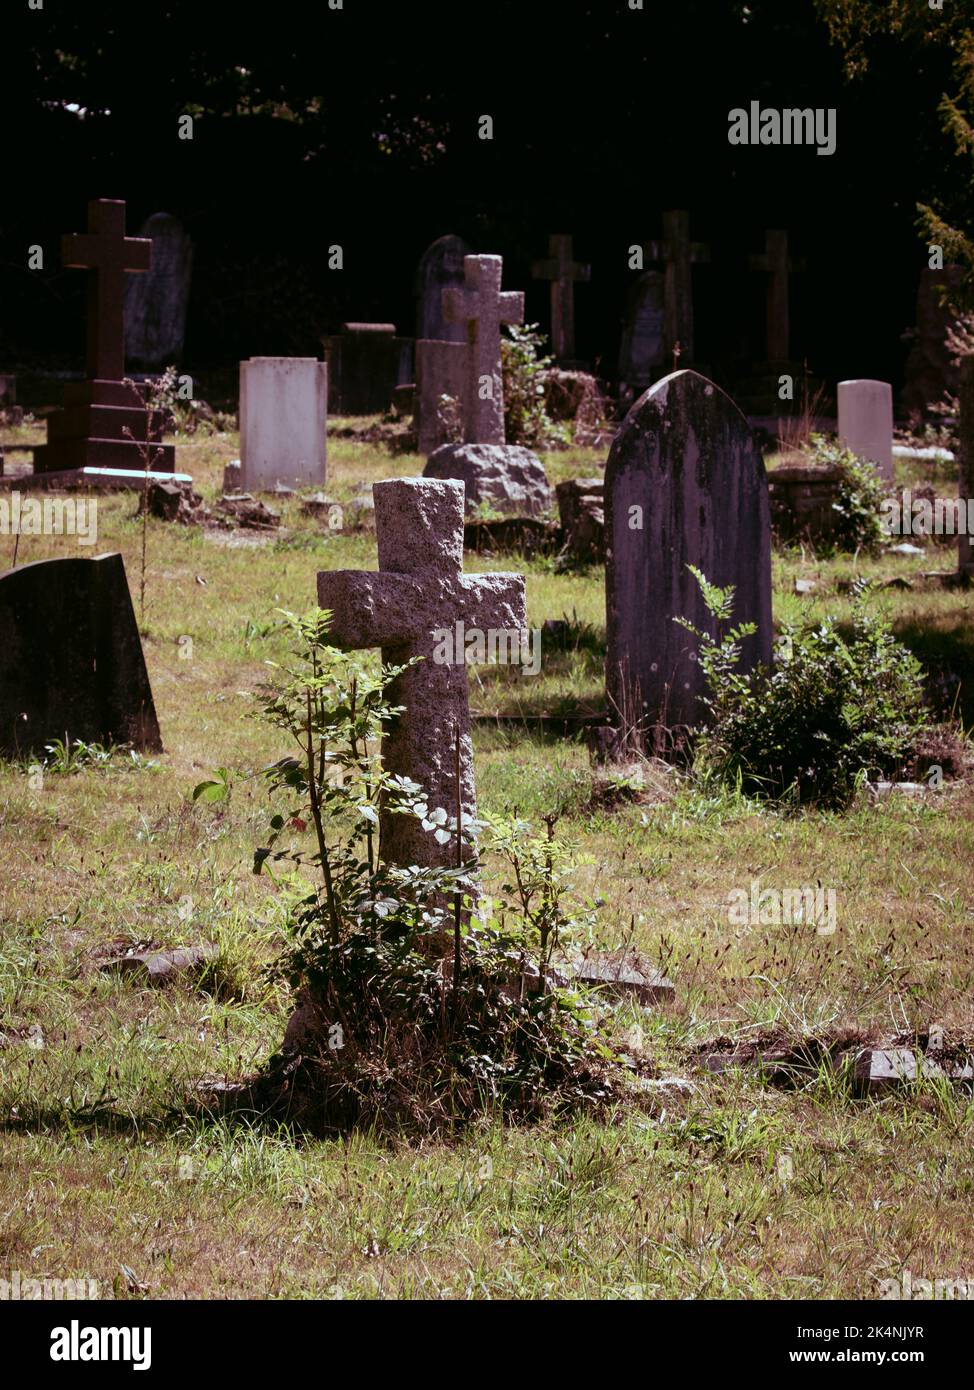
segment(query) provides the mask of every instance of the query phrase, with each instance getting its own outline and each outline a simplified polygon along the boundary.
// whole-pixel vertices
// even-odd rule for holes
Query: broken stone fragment
[[[199,946],[134,952],[110,957],[102,962],[99,967],[103,971],[114,970],[137,975],[142,982],[154,985],[160,985],[179,975],[197,976],[218,954],[218,947],[212,943],[204,943]]]

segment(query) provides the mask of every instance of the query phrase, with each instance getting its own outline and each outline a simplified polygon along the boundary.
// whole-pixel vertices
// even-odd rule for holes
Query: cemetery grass
[[[875,1297],[885,1277],[969,1278],[974,1262],[971,1098],[931,1082],[878,1099],[862,1099],[824,1069],[777,1088],[749,1069],[712,1077],[698,1063],[714,1039],[913,1037],[939,1021],[950,1043],[974,1041],[974,904],[971,784],[832,814],[783,815],[652,768],[645,782],[592,770],[584,744],[516,723],[476,729],[477,776],[483,806],[562,814],[559,830],[580,842],[579,895],[599,905],[605,941],[632,940],[676,982],[675,1002],[645,1014],[620,1010],[622,1044],[686,1086],[661,1087],[602,1116],[514,1129],[492,1116],[451,1143],[398,1144],[374,1135],[310,1142],[246,1117],[223,1118],[193,1099],[199,1078],[245,1078],[279,1045],[290,1003],[265,970],[282,948],[285,888],[250,872],[270,814],[255,771],[283,751],[253,714],[266,662],[283,655],[274,610],[309,607],[319,567],[375,567],[371,532],[323,536],[290,499],[282,509],[287,535],[206,539],[197,531],[149,522],[145,647],[166,753],[45,774],[43,788],[31,790],[26,767],[0,766],[0,1273],[94,1278],[115,1297]],[[948,548],[921,559],[816,562],[795,552],[775,554],[775,619],[849,611],[840,583],[857,573],[913,578],[914,588],[883,593],[901,637],[940,671],[939,695],[972,722],[972,597],[915,578],[954,559]],[[478,667],[471,703],[485,713],[591,712],[601,709],[602,574],[560,574],[551,561],[467,556],[467,569],[525,569],[530,623],[569,617],[538,678]],[[777,888],[819,883],[837,890],[837,932],[825,938],[803,929],[728,926],[726,894],[755,880]],[[97,967],[111,942],[216,943],[221,951],[206,977],[154,989]],[[331,443],[329,494],[345,502],[367,481],[420,469],[420,460],[341,438]],[[99,500],[99,552],[120,548],[137,605],[141,529],[131,494]],[[180,462],[210,501],[235,438],[195,436],[181,443]],[[231,791],[222,804],[192,803],[193,785],[226,767]],[[552,478],[597,472],[598,455],[547,458]],[[20,562],[68,552],[65,539],[22,538]],[[796,576],[816,579],[814,594],[794,595]]]

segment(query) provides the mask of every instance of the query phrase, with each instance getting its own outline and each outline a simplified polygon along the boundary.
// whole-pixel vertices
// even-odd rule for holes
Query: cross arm
[[[518,291],[502,292],[498,297],[499,319],[501,323],[521,323],[524,319],[524,292]]]
[[[486,631],[490,629],[523,631],[527,624],[525,589],[525,581],[522,575],[512,572],[461,576],[461,585],[464,592],[464,620],[467,625]]]
[[[373,647],[392,647],[413,642],[423,629],[422,616],[425,606],[421,585],[409,576],[378,572],[348,571],[323,571],[317,575],[318,605],[332,612],[329,640],[336,646],[345,650]]]

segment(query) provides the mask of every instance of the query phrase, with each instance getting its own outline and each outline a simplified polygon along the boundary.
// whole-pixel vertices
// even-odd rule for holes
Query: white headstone
[[[874,463],[885,480],[893,481],[892,440],[893,428],[892,387],[888,382],[864,379],[842,381],[838,385],[838,436],[841,443],[859,457]]]
[[[326,481],[327,364],[314,358],[254,357],[240,364],[240,393],[241,487],[250,490],[271,490],[279,483],[292,486],[319,485]]]

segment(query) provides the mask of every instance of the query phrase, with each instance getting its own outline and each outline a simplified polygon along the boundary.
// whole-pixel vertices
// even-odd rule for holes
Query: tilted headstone
[[[380,572],[334,571],[318,573],[318,603],[333,613],[330,640],[344,650],[380,646],[384,663],[400,664],[416,655],[425,658],[396,679],[390,690],[391,703],[405,708],[390,724],[383,741],[383,763],[386,773],[407,776],[423,786],[430,809],[456,815],[455,735],[459,726],[461,745],[460,789],[463,812],[475,814],[475,793],[465,652],[454,651],[459,660],[440,662],[436,654],[443,630],[452,632],[459,621],[468,629],[522,633],[526,624],[524,577],[509,573],[463,575],[464,489],[460,482],[405,478],[373,484]],[[455,863],[456,843],[442,845],[412,817],[382,813],[380,825],[380,855],[385,862],[405,866]]]
[[[574,282],[590,280],[591,266],[573,261],[572,236],[565,234],[552,234],[549,239],[549,259],[536,262],[532,269],[533,278],[551,281],[551,339],[554,355],[560,361],[573,361],[575,354],[574,302]]]
[[[42,755],[46,745],[59,740],[131,745],[142,751],[162,751],[162,742],[121,554],[110,554],[89,558],[62,558],[37,562],[0,574],[0,752],[8,756]]]
[[[860,458],[875,464],[882,478],[887,481],[893,481],[892,445],[893,441],[893,421],[892,388],[890,383],[867,379],[855,379],[837,383],[838,441]]]
[[[125,236],[125,202],[101,199],[88,203],[88,233],[66,235],[62,240],[62,259],[65,267],[88,270],[87,379],[65,387],[65,408],[47,417],[47,444],[34,449],[34,473],[60,472],[88,467],[124,470],[144,470],[147,464],[154,471],[172,472],[175,465],[174,446],[161,444],[162,414],[147,412],[142,389],[125,382],[124,307],[125,274],[150,270],[151,241]]]
[[[442,291],[450,287],[462,287],[464,283],[464,260],[471,250],[463,238],[450,234],[439,238],[428,247],[418,265],[415,284],[417,304],[417,343],[421,340],[446,341],[456,343],[467,343],[466,326],[446,320],[443,308]]]
[[[465,398],[470,376],[468,360],[470,350],[467,343],[432,340],[421,340],[416,342],[414,419],[416,426],[418,451],[428,456],[443,444],[450,442],[441,406],[443,396],[457,403],[454,408],[462,437],[464,433],[467,410]]]
[[[414,381],[414,339],[396,336],[395,324],[351,322],[342,325],[341,334],[323,337],[328,369],[328,409],[332,414],[353,415],[385,413],[390,408],[395,387]]]
[[[756,622],[758,632],[743,643],[741,668],[771,659],[771,552],[768,491],[764,465],[746,421],[731,399],[712,382],[687,369],[662,378],[633,405],[612,444],[605,474],[607,645],[606,679],[610,710],[617,721],[643,739],[657,723],[670,728],[701,723],[706,712],[699,699],[707,686],[697,658],[698,640],[673,619],[684,616],[704,631],[717,631],[688,565],[696,566],[714,585],[735,585],[733,622]]]
[[[664,349],[663,320],[663,274],[658,271],[647,271],[636,280],[628,291],[619,358],[619,378],[637,396],[667,371]]]
[[[241,362],[239,415],[241,448],[240,485],[248,490],[271,490],[278,484],[298,486],[323,484],[326,480],[327,364],[314,358],[257,357]]]
[[[193,245],[179,220],[168,213],[158,212],[148,218],[140,231],[140,238],[151,240],[151,264],[147,274],[129,278],[125,287],[124,312],[126,356],[133,365],[143,370],[154,371],[179,362],[182,358],[193,257]]]
[[[466,325],[469,345],[466,401],[465,442],[488,444],[505,443],[501,355],[501,326],[506,323],[522,323],[524,316],[524,296],[522,292],[501,292],[503,258],[489,254],[465,257],[465,282],[462,288],[449,288],[443,291],[444,311],[451,322]]]

